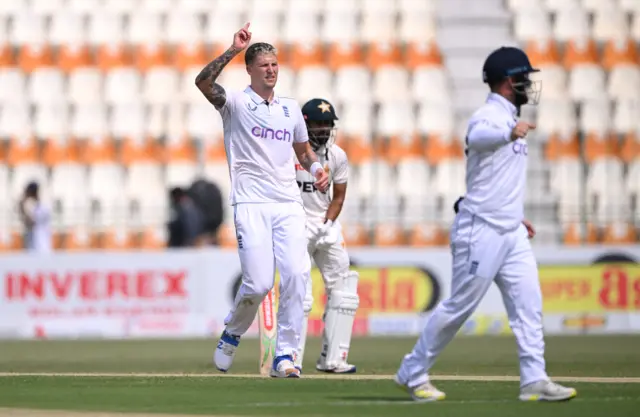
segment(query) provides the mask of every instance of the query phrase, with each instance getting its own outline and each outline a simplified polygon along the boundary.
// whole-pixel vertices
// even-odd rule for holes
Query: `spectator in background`
[[[202,214],[187,193],[181,187],[177,187],[170,190],[171,218],[168,224],[169,237],[167,246],[172,248],[185,247],[192,247],[196,245],[199,237],[203,231],[203,223]]]
[[[204,245],[217,245],[217,232],[223,222],[224,216],[223,196],[218,186],[214,183],[201,179],[197,179],[192,185],[188,191],[189,195],[200,210],[203,217],[203,233],[201,243]]]
[[[50,253],[52,249],[52,240],[50,224],[51,216],[49,208],[41,201],[39,191],[39,185],[35,182],[31,182],[26,187],[22,198],[19,204],[19,210],[20,216],[25,228],[24,241],[24,247],[28,252],[39,253]]]

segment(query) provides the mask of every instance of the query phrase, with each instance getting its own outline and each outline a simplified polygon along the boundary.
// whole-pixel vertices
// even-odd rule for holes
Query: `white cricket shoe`
[[[218,342],[217,347],[214,353],[214,363],[218,371],[227,372],[231,366],[238,346],[240,341],[240,336],[231,335],[224,330]]]
[[[519,398],[522,401],[566,401],[576,397],[577,391],[573,388],[568,388],[548,380],[543,380],[525,386],[521,388]]]
[[[295,366],[292,356],[288,355],[282,355],[284,356],[279,356],[274,359],[272,368],[270,372],[270,377],[283,378],[300,378],[300,369]]]
[[[357,369],[355,365],[350,364],[346,362],[342,362],[335,366],[328,366],[323,360],[319,359],[316,365],[316,369],[321,372],[329,373],[342,374],[347,374],[356,373]]]
[[[400,379],[396,373],[394,379],[395,383],[402,389],[410,394],[413,400],[419,402],[431,402],[435,401],[444,400],[446,396],[445,393],[439,390],[428,381],[422,384],[415,387],[409,387],[407,383],[403,383]]]

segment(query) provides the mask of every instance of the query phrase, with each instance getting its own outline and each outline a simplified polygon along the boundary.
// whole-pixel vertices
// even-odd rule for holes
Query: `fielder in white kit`
[[[320,356],[316,363],[316,370],[329,373],[356,373],[356,367],[347,362],[355,314],[359,304],[357,289],[359,274],[350,270],[350,261],[345,246],[338,219],[345,199],[349,172],[349,166],[347,156],[343,149],[333,143],[335,138],[335,123],[338,119],[334,108],[329,101],[319,98],[314,98],[303,105],[302,113],[306,123],[311,146],[329,176],[329,181],[332,185],[330,193],[321,193],[314,185],[314,178],[298,164],[296,164],[297,180],[300,189],[307,218],[306,224],[309,254],[321,272],[324,283],[327,300],[323,316],[324,326]],[[298,356],[295,361],[296,366],[301,370],[307,331],[307,323],[313,304],[312,283],[309,279],[304,305],[305,319]]]
[[[486,102],[470,119],[466,138],[467,156],[466,195],[459,203],[459,210],[450,234],[453,263],[451,296],[436,307],[428,319],[422,334],[411,352],[405,356],[395,378],[396,383],[408,391],[415,401],[432,401],[444,399],[446,395],[429,383],[429,372],[441,352],[476,308],[494,281],[501,292],[511,327],[517,342],[520,364],[520,401],[561,401],[576,397],[576,389],[564,387],[549,380],[545,368],[542,317],[542,298],[535,258],[528,238],[531,231],[523,224],[527,161],[527,133],[534,125],[518,120],[520,107],[529,102],[537,104],[538,87],[529,78],[529,74],[538,71],[532,67],[526,54],[518,48],[503,47],[490,54],[483,65],[483,80],[492,89]]]
[[[319,190],[327,191],[328,177],[308,143],[308,135],[300,108],[295,100],[273,94],[278,75],[278,63],[275,47],[266,43],[255,43],[248,48],[245,55],[245,64],[252,83],[243,91],[231,91],[215,82],[225,65],[250,44],[251,36],[248,23],[234,35],[233,44],[228,50],[205,67],[196,79],[196,85],[221,114],[223,120],[224,142],[229,168],[231,184],[230,201],[234,208],[234,218],[242,275],[242,282],[234,301],[234,305],[225,320],[225,327],[214,354],[214,361],[217,368],[225,373],[231,366],[241,337],[254,321],[260,303],[274,284],[276,265],[280,272],[280,296],[277,317],[277,338],[275,355],[271,373],[273,377],[300,377],[300,371],[293,363],[298,351],[304,318],[303,303],[312,263],[306,250],[305,215],[295,177],[294,156],[299,160],[302,167],[311,173]]]

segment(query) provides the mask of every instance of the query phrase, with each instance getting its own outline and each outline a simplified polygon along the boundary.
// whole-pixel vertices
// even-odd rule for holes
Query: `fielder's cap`
[[[525,52],[518,48],[512,47],[501,47],[490,54],[486,59],[483,68],[483,82],[488,83],[499,81],[507,77],[520,74],[524,74],[541,71],[532,67],[528,57]]]
[[[338,120],[338,117],[336,116],[335,109],[331,103],[327,100],[319,98],[314,98],[305,103],[301,110],[305,120],[314,121],[333,121]]]

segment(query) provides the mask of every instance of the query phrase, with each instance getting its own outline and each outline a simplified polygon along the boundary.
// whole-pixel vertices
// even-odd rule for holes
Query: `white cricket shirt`
[[[517,109],[513,104],[498,94],[491,93],[483,106],[474,113],[470,120],[467,131],[466,194],[460,205],[460,209],[479,217],[502,232],[511,231],[519,227],[524,218],[524,201],[526,181],[528,147],[525,139],[510,140],[511,131],[517,122]]]
[[[30,199],[26,202],[25,209],[26,213],[33,221],[33,225],[26,230],[25,237],[25,246],[28,251],[43,253],[50,253],[52,248],[50,223],[51,217],[50,210],[42,202]]]
[[[308,221],[322,223],[324,219],[332,198],[331,185],[329,191],[326,193],[319,192],[314,185],[316,181],[314,177],[301,166],[296,159],[295,163],[297,184],[299,188]],[[328,152],[322,147],[316,154],[319,161],[323,166],[329,177],[329,183],[344,184],[348,182],[349,167],[346,152],[336,145],[329,146]]]
[[[295,153],[292,146],[294,142],[307,142],[308,138],[306,127],[299,105],[295,100],[275,95],[269,104],[248,86],[244,91],[234,91],[225,89],[226,97],[225,105],[219,111],[223,119],[224,141],[231,182],[229,201],[231,205],[242,203],[302,202],[296,182],[294,165]]]

